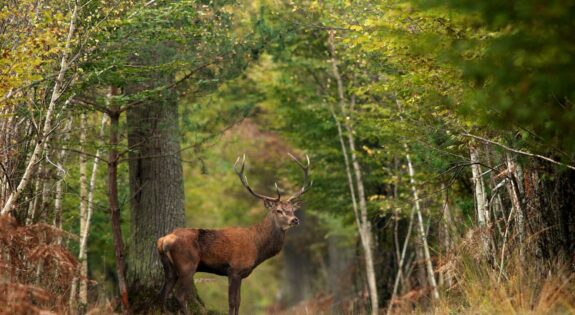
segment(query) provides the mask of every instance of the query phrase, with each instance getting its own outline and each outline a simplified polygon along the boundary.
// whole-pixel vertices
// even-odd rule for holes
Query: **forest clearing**
[[[272,314],[285,315],[340,314],[575,314],[575,1],[417,0],[336,1],[228,0],[3,0],[0,9],[0,314]]]

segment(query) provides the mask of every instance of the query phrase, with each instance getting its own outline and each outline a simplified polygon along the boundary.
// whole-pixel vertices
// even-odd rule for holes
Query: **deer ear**
[[[275,202],[265,199],[264,200],[264,207],[270,210],[272,210],[274,208],[275,204]]]
[[[294,207],[294,211],[296,211],[303,207],[304,203],[302,199],[298,198],[295,198],[297,199],[291,201],[292,206]]]

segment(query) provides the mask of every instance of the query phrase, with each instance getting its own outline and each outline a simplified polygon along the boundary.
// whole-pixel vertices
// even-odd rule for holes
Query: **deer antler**
[[[310,166],[310,160],[308,155],[306,154],[307,165],[303,165],[297,158],[290,153],[287,154],[296,162],[299,167],[303,169],[304,173],[304,178],[302,187],[299,191],[294,194],[287,200],[288,202],[294,200],[298,198],[303,194],[311,187],[313,183],[312,181],[308,181],[308,174]]]
[[[264,200],[275,201],[275,202],[279,201],[281,197],[277,183],[275,183],[275,187],[277,195],[277,196],[278,197],[274,198],[259,194],[253,191],[251,187],[249,186],[247,178],[244,174],[245,162],[245,153],[243,156],[240,170],[238,171],[236,166],[240,160],[240,157],[238,157],[233,167],[234,170],[239,177],[243,185],[252,195],[256,197]]]

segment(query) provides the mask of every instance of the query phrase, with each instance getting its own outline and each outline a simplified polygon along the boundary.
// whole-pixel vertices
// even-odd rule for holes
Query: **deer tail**
[[[170,252],[171,247],[175,241],[176,237],[172,235],[168,235],[158,239],[156,244],[158,252],[160,256],[161,262],[167,274],[168,272],[172,273],[175,271],[173,267],[174,263],[173,258]]]

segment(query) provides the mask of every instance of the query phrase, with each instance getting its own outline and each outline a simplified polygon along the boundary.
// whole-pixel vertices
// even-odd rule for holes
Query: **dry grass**
[[[481,251],[478,247],[481,230],[473,235],[466,237],[453,252],[449,261],[445,264],[454,278],[454,284],[449,288],[443,288],[442,299],[430,308],[426,309],[416,307],[415,313],[454,314],[575,314],[575,274],[570,266],[561,260],[551,263],[538,262],[528,256],[523,263],[518,254],[517,247],[512,244],[509,253],[505,255],[505,261],[504,272],[488,263],[480,255]]]
[[[575,314],[575,289],[574,274],[566,269],[560,263],[550,266],[544,271],[540,271],[531,264],[526,263],[522,265],[517,257],[510,257],[510,264],[507,268],[506,276],[500,276],[498,271],[485,264],[472,259],[463,259],[458,268],[456,284],[443,292],[443,298],[429,310],[418,310],[416,313],[451,314]]]
[[[464,238],[448,257],[439,262],[436,272],[449,273],[453,281],[451,287],[441,287],[440,301],[432,303],[428,288],[414,288],[397,297],[393,303],[392,314],[471,314],[475,315],[484,314],[520,315],[575,314],[575,271],[562,260],[558,260],[554,263],[548,263],[544,266],[528,258],[522,263],[514,244],[510,244],[510,249],[505,258],[505,272],[501,273],[498,267],[494,267],[483,258],[478,244],[483,231],[478,229],[472,231]],[[331,314],[333,303],[346,303],[320,295],[279,314],[299,315],[316,314]],[[367,309],[359,310],[343,311],[343,314],[369,314]],[[387,314],[387,306],[380,308],[380,314]]]

